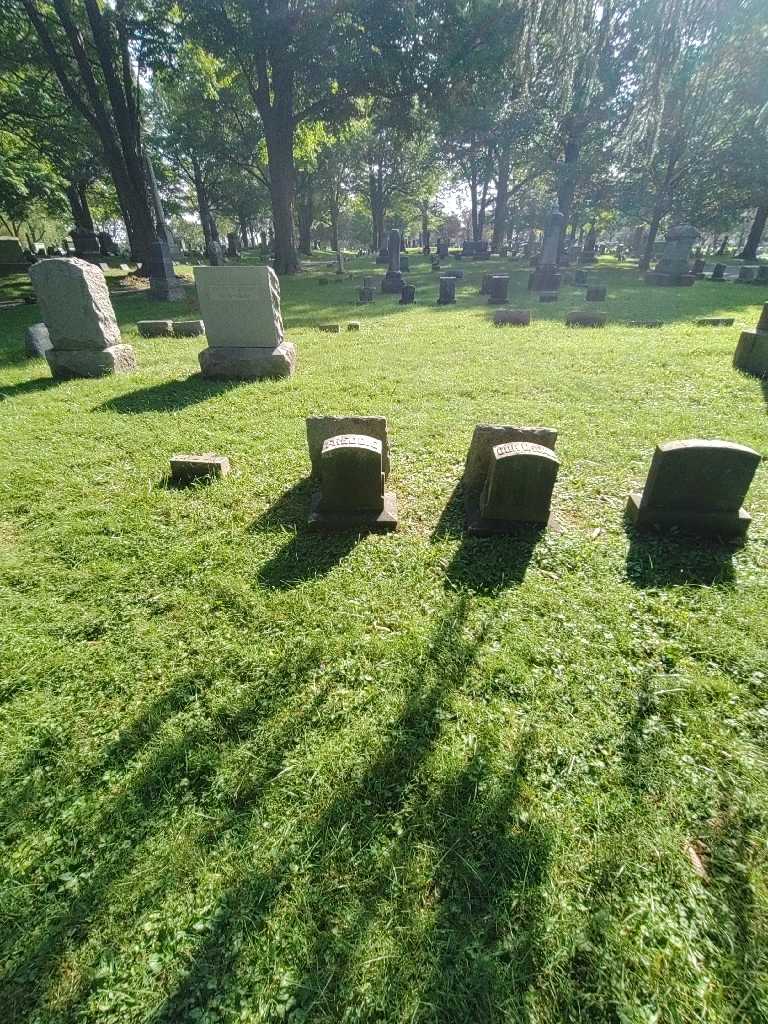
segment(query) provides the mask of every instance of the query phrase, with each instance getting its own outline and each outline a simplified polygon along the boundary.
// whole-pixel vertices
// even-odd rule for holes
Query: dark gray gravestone
[[[385,492],[385,475],[383,465],[383,446],[381,440],[368,435],[356,434],[341,434],[326,439],[322,445],[319,463],[319,491],[314,498],[308,524],[315,529],[334,530],[366,529],[380,531],[394,530],[397,524],[396,502],[393,492]]]
[[[768,377],[768,302],[763,308],[755,330],[742,332],[734,355],[733,365],[737,369],[758,377]]]
[[[738,283],[750,283],[754,282],[757,276],[758,268],[757,266],[742,266],[739,270],[739,274],[737,279]]]
[[[400,267],[401,254],[400,251],[400,233],[397,229],[393,229],[390,233],[389,240],[389,252],[388,269],[382,281],[382,292],[390,294],[400,294],[404,283]]]
[[[727,537],[744,537],[751,520],[742,504],[761,458],[758,453],[747,447],[734,443],[717,440],[692,439],[670,442],[658,446],[654,454],[644,489],[630,494],[627,510],[630,519],[636,527],[673,527],[695,533]]]
[[[490,280],[489,295],[489,304],[505,304],[508,300],[509,275],[492,275]]]
[[[768,264],[758,266],[757,271],[757,275],[752,283],[758,285],[764,285],[768,284]]]
[[[530,310],[520,310],[502,309],[494,311],[493,320],[494,324],[498,326],[508,325],[521,326],[528,326],[531,321],[531,314]]]
[[[733,317],[707,317],[705,318],[699,318],[695,321],[697,326],[733,326],[735,318]]]
[[[183,286],[175,274],[168,247],[165,242],[157,241],[151,244],[149,254],[149,264],[150,296],[154,299],[162,301],[182,301],[185,296]]]
[[[727,269],[727,265],[722,263],[715,263],[710,280],[713,281],[725,281],[725,270]]]
[[[505,533],[515,530],[522,524],[546,525],[550,519],[552,493],[558,470],[559,464],[552,447],[528,441],[512,441],[493,445],[488,453],[485,480],[477,507],[478,514],[469,518],[467,524],[469,532],[478,535]]]
[[[451,304],[455,303],[455,277],[441,276],[439,279],[440,289],[439,296],[437,301],[439,305]]]
[[[366,304],[374,301],[374,293],[373,289],[367,287],[363,287],[358,290],[358,304]]]
[[[691,273],[696,277],[701,279],[704,275],[705,263],[705,259],[695,259],[692,266]]]
[[[552,303],[558,301],[559,295],[558,291],[542,291],[539,295],[539,301],[543,303]]]
[[[605,301],[607,294],[607,290],[606,286],[592,286],[587,288],[586,295],[586,301],[591,302],[596,302]]]
[[[416,291],[415,286],[405,284],[402,288],[399,304],[405,305],[414,303]]]
[[[479,294],[484,295],[490,295],[490,284],[493,274],[483,274],[481,281],[481,285],[480,289]]]
[[[574,270],[574,285],[579,286],[587,286],[588,280],[588,276],[586,271],[582,270]]]
[[[600,312],[594,312],[574,310],[568,313],[565,320],[566,326],[601,327],[605,326],[607,318],[607,314]]]

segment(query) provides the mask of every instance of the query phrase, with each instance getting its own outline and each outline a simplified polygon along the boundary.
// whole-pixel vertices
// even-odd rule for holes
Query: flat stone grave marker
[[[730,326],[734,325],[735,317],[706,317],[696,319],[696,326],[718,326],[716,327]]]
[[[204,322],[200,319],[194,319],[195,320],[174,321],[172,325],[173,333],[174,337],[191,337],[203,335],[205,332],[205,327]]]
[[[296,347],[284,338],[280,301],[279,279],[271,267],[226,266],[222,267],[195,266],[194,271],[200,307],[209,346],[198,355],[203,376],[227,379],[254,379],[287,377],[294,372],[296,363]]]
[[[591,286],[587,288],[586,295],[586,301],[591,302],[596,302],[605,301],[607,294],[607,288],[604,286]]]
[[[758,377],[768,377],[768,302],[763,308],[755,330],[742,332],[734,355],[733,364],[736,369]]]
[[[169,319],[163,319],[159,320],[143,320],[137,322],[137,328],[140,336],[148,338],[171,336],[173,335],[173,322]]]
[[[382,440],[369,435],[346,433],[332,436],[323,441],[319,461],[319,491],[314,495],[309,520],[309,528],[334,531],[367,530],[381,532],[394,530],[398,524],[395,493],[386,491]]]
[[[440,276],[439,283],[440,288],[438,300],[437,301],[439,305],[451,304],[455,304],[455,278],[451,276]]]
[[[664,322],[660,320],[632,320],[627,322],[627,326],[645,328],[656,328],[664,326]]]
[[[757,278],[758,266],[741,266],[739,269],[739,274],[737,279],[738,283],[751,283]]]
[[[742,505],[761,458],[757,452],[743,445],[719,440],[691,439],[664,443],[656,448],[644,489],[630,494],[627,509],[629,520],[638,528],[654,527],[675,528],[688,532],[731,538],[743,538],[751,520]]]
[[[318,328],[320,332],[328,333],[332,333],[337,334],[341,331],[340,324],[336,323],[328,323],[324,324],[320,324]]]
[[[447,270],[444,276],[453,278],[457,280],[463,280],[464,276],[464,270],[462,269]]]
[[[28,327],[25,333],[25,355],[29,358],[44,358],[47,351],[52,347],[48,330],[45,323],[37,323]]]
[[[230,464],[228,458],[214,453],[207,453],[203,454],[175,454],[170,458],[171,476],[172,482],[178,486],[185,486],[195,481],[206,480],[227,475],[230,471]]]
[[[506,325],[523,326],[528,326],[531,322],[531,310],[525,310],[501,309],[495,311],[493,315],[493,321],[495,325],[500,326]]]
[[[725,272],[727,268],[727,265],[723,263],[715,263],[710,279],[712,281],[725,281]]]
[[[352,332],[359,331],[361,326],[359,321],[349,321],[346,328],[348,332]]]
[[[137,365],[132,346],[123,344],[104,275],[96,265],[78,258],[48,258],[30,267],[29,272],[48,329],[51,346],[44,354],[55,379],[101,376],[132,371]]]
[[[539,294],[539,301],[543,303],[552,303],[558,301],[559,296],[558,292],[541,291]]]
[[[574,310],[569,312],[566,316],[565,322],[566,326],[601,327],[605,326],[607,318],[607,314],[600,312],[594,312]]]

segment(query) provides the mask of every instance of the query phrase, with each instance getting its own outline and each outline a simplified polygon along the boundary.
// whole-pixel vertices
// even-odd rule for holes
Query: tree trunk
[[[311,230],[314,217],[314,204],[313,183],[312,176],[308,174],[304,176],[302,191],[297,202],[298,210],[299,243],[298,249],[301,254],[309,256],[311,252]]]
[[[493,229],[491,244],[491,251],[497,253],[503,244],[506,235],[507,227],[509,194],[510,152],[505,146],[500,152],[499,159]]]
[[[566,226],[570,223],[574,196],[576,189],[580,151],[580,141],[575,135],[570,134],[565,138],[563,151],[564,157],[558,184],[558,206],[564,217],[558,249],[558,262],[562,251]]]
[[[65,190],[72,214],[75,228],[80,231],[94,233],[94,225],[87,198],[86,186],[84,182],[70,182]]]
[[[729,236],[727,234],[723,236],[723,239],[717,251],[717,255],[721,256],[725,255],[729,240]]]
[[[193,177],[200,219],[204,237],[205,248],[206,254],[214,238],[212,227],[212,215],[201,167],[197,158],[192,156]]]
[[[293,149],[293,138],[294,132],[291,119],[285,120],[278,113],[264,121],[268,159],[275,253],[274,260],[274,270],[281,275],[298,273],[301,269],[295,244],[294,231],[294,195],[295,179]]]
[[[422,253],[426,255],[430,255],[430,241],[429,218],[429,207],[427,202],[422,202],[421,207],[421,233]]]
[[[642,259],[638,269],[648,270],[650,266],[650,262],[653,255],[655,242],[662,216],[662,212],[657,207],[654,211],[650,221],[648,234]]]
[[[757,253],[768,218],[768,203],[757,207],[754,219],[748,235],[746,243],[738,258],[745,260],[755,260],[757,257]]]

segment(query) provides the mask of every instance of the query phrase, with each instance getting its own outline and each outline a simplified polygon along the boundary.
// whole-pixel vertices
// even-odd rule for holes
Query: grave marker
[[[452,276],[440,276],[439,281],[440,290],[437,304],[442,305],[455,303],[455,283],[456,279]]]
[[[47,351],[52,347],[48,330],[45,323],[37,323],[28,327],[25,333],[25,355],[29,358],[44,358]]]
[[[204,454],[175,454],[170,458],[171,480],[178,486],[185,486],[195,481],[204,480],[226,476],[230,471],[230,464],[228,458],[214,453],[206,453]]]
[[[531,319],[531,310],[518,310],[502,309],[494,311],[493,318],[494,324],[498,326],[507,325],[522,326],[526,326],[530,325]]]
[[[489,291],[489,304],[505,304],[508,300],[508,289],[510,280],[508,275],[497,275],[491,275]]]
[[[742,332],[734,355],[733,364],[735,368],[758,377],[768,377],[768,302],[763,308],[755,330]]]

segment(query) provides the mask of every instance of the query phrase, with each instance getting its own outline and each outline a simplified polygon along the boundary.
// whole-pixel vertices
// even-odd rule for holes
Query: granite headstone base
[[[742,508],[736,513],[729,511],[709,511],[701,512],[690,509],[661,508],[657,506],[650,508],[642,508],[643,490],[630,493],[627,505],[627,513],[629,520],[637,529],[652,528],[678,528],[692,533],[729,538],[742,538],[746,535],[751,519],[750,515]]]
[[[204,377],[215,379],[235,379],[250,380],[288,377],[294,373],[296,365],[296,349],[293,343],[285,341],[275,348],[217,347],[208,347],[199,353],[201,372]]]
[[[120,344],[101,349],[64,349],[52,348],[45,353],[52,375],[56,379],[89,378],[131,372],[136,369],[136,359],[134,351],[130,345]]]
[[[308,525],[309,530],[320,532],[324,531],[333,532],[350,531],[373,532],[391,532],[397,529],[398,517],[396,494],[391,491],[384,491],[383,509],[379,512],[366,510],[352,512],[335,510],[327,511],[322,509],[322,496],[319,491],[312,496]]]

